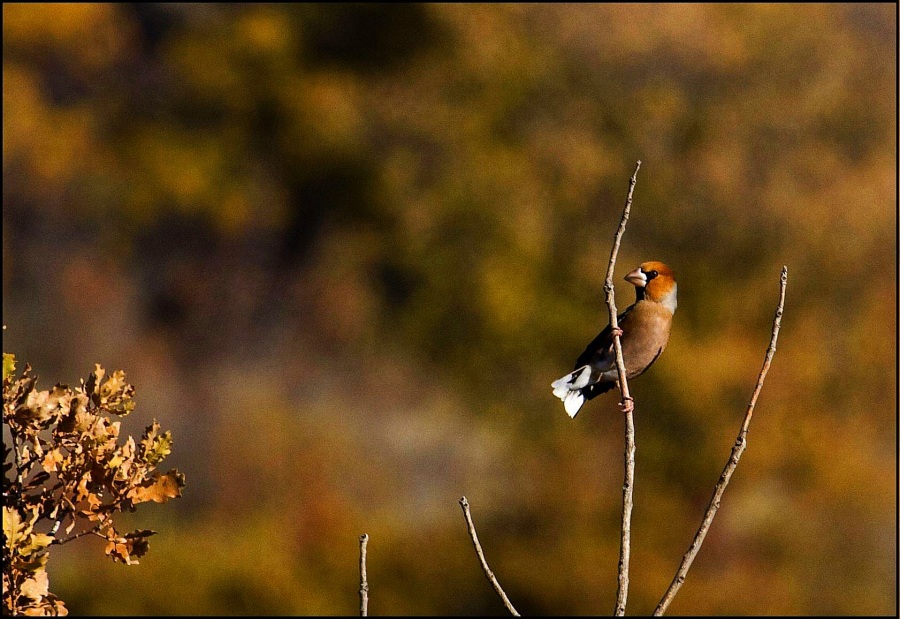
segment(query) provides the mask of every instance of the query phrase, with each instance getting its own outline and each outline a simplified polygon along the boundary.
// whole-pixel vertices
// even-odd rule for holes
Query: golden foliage
[[[605,323],[602,282],[628,176],[637,158],[644,162],[618,264],[662,258],[679,272],[679,308],[667,354],[635,384],[638,470],[630,611],[650,612],[675,571],[732,441],[767,340],[778,270],[787,263],[792,278],[779,350],[755,415],[749,447],[712,531],[673,611],[701,614],[895,614],[896,514],[895,382],[896,76],[896,6],[888,4],[225,5],[139,3],[127,5],[4,5],[4,316],[22,323],[11,336],[60,374],[77,376],[84,359],[121,355],[150,394],[138,415],[200,410],[176,418],[191,449],[178,451],[200,492],[167,509],[173,535],[158,539],[137,572],[106,562],[87,579],[80,544],[53,582],[78,614],[351,614],[357,535],[369,532],[373,614],[488,614],[499,611],[466,545],[455,501],[464,493],[472,500],[491,565],[523,614],[590,614],[612,606],[621,490],[620,428],[612,400],[599,398],[582,421],[568,425],[547,388]],[[30,422],[43,425],[68,406],[67,430],[86,432],[99,390],[73,395],[51,389],[30,401]],[[124,485],[134,472],[128,458],[156,459],[169,449],[161,429],[124,444],[102,476]],[[178,479],[148,476],[133,489],[132,499],[166,498]],[[55,476],[70,454],[46,448],[36,466]],[[135,555],[126,535],[109,532],[112,558]],[[86,506],[103,501],[88,485],[76,490]],[[621,282],[616,299],[624,307],[634,293]],[[101,434],[119,433],[113,413]]]
[[[171,452],[171,433],[160,433],[156,421],[146,429],[138,450],[131,436],[122,446],[118,443],[120,423],[110,419],[127,415],[134,409],[134,387],[126,382],[124,372],[118,370],[108,377],[100,365],[76,388],[58,384],[50,390],[36,391],[36,380],[27,364],[21,376],[15,376],[15,356],[4,352],[3,377],[4,412],[2,421],[12,440],[11,448],[4,443],[3,574],[3,604],[6,613],[32,615],[67,615],[64,603],[50,592],[46,569],[50,546],[64,544],[89,533],[109,541],[105,551],[114,561],[133,564],[148,551],[148,539],[156,531],[140,530],[120,535],[113,526],[113,516],[146,501],[163,502],[180,496],[185,477],[175,469],[163,474],[154,469]]]

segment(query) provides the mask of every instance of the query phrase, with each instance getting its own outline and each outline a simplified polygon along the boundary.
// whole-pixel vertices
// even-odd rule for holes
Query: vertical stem
[[[17,433],[15,429],[16,422],[12,419],[9,419],[8,425],[10,432],[11,439],[13,444],[14,461],[16,469],[16,492],[22,492],[23,478],[22,474],[23,468],[22,457]]]
[[[622,353],[614,295],[613,276],[617,254],[630,212],[637,175],[642,163],[638,160],[633,174],[630,179],[626,202],[622,217],[615,236],[604,287],[610,316],[610,325],[612,330],[618,376],[618,382],[622,399],[621,403],[625,414],[625,477],[623,487],[623,504],[620,555],[618,566],[618,582],[615,615],[620,616],[625,614],[629,581],[630,557],[631,519],[633,507],[633,490],[635,463],[635,438],[633,412],[633,400],[630,396]]]
[[[626,441],[625,458],[625,477],[623,489],[622,533],[621,538],[618,585],[615,616],[624,616],[629,583],[630,554],[631,520],[633,505],[633,490],[635,463],[635,435],[632,409],[625,409],[626,421],[625,437]]]
[[[360,601],[360,616],[367,617],[368,597],[368,586],[366,570],[366,557],[368,538],[368,534],[364,534],[359,537],[360,547],[359,569],[360,573],[360,587],[359,591]]]

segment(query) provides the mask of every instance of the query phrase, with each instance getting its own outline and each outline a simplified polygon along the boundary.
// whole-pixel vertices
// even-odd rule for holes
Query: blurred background
[[[607,320],[602,284],[634,161],[643,160],[616,272],[618,308],[633,302],[633,288],[620,278],[643,260],[663,260],[678,272],[679,306],[669,347],[651,371],[635,382],[637,461],[629,614],[652,613],[687,549],[737,434],[769,340],[782,264],[791,272],[778,351],[757,407],[746,452],[671,614],[896,614],[896,343],[896,5],[164,5],[3,5],[3,349],[32,364],[43,388],[87,376],[95,362],[124,371],[137,388],[137,409],[122,428],[137,436],[153,417],[174,433],[173,465],[188,477],[183,499],[128,515],[129,524],[160,531],[139,566],[123,567],[103,558],[101,540],[84,539],[52,551],[51,586],[75,614],[354,614],[358,609],[358,535],[367,532],[371,614],[505,614],[476,561],[457,500],[467,495],[488,562],[522,614],[607,614],[614,610],[623,478],[623,422],[613,393],[594,399],[571,421],[550,389]]]

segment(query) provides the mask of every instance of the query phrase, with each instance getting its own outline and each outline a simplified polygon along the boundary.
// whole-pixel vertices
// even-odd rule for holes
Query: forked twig
[[[630,212],[636,177],[642,162],[638,160],[633,174],[630,179],[626,202],[622,217],[615,236],[604,287],[610,318],[618,375],[618,382],[622,398],[621,403],[625,417],[625,476],[623,488],[623,505],[620,556],[618,567],[618,582],[615,615],[622,616],[625,612],[629,581],[631,521],[633,506],[633,491],[635,460],[635,446],[633,413],[634,407],[628,386],[621,346],[614,295],[613,276],[617,254]]]
[[[713,495],[707,508],[703,519],[693,541],[683,559],[674,579],[654,612],[655,617],[663,615],[685,580],[688,571],[702,544],[720,505],[720,500],[746,446],[746,438],[755,405],[774,355],[783,312],[787,279],[787,267],[784,266],[781,273],[780,286],[780,296],[773,324],[771,338],[758,379],[746,412],[744,420],[728,461],[715,487]]]
[[[484,556],[471,516],[468,501],[464,495],[459,501],[466,521],[469,534],[485,575],[503,602],[509,612],[514,616],[520,616],[506,595],[492,571],[489,567]]]

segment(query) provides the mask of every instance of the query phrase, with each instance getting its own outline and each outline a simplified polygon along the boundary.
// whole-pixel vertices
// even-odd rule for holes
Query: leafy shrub
[[[36,390],[36,379],[27,363],[21,377],[15,377],[15,355],[3,353],[4,442],[3,577],[4,614],[67,615],[64,602],[50,592],[46,566],[51,546],[69,542],[88,534],[106,539],[105,553],[114,561],[134,565],[148,551],[148,538],[157,532],[146,529],[123,533],[115,529],[112,516],[124,510],[135,511],[136,505],[150,500],[161,504],[181,495],[185,477],[175,469],[163,474],[155,469],[170,452],[172,441],[170,431],[162,432],[155,419],[138,442],[130,435],[123,444],[118,444],[121,422],[112,419],[126,416],[134,409],[134,387],[126,382],[124,372],[118,370],[108,377],[100,365],[75,388],[58,384],[46,392]]]

